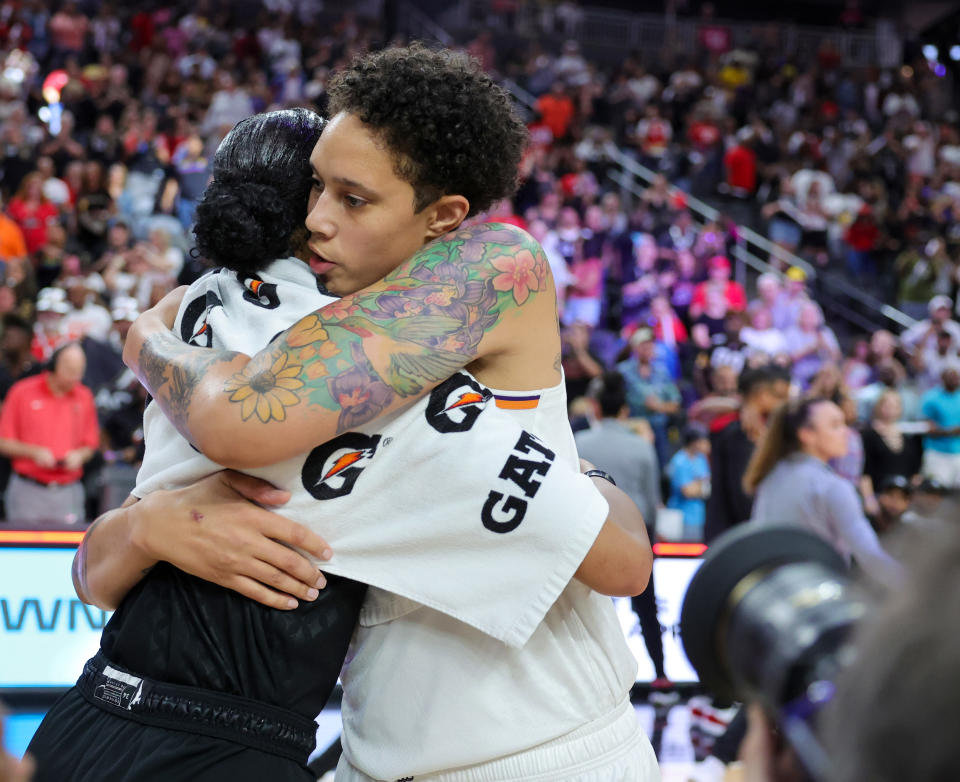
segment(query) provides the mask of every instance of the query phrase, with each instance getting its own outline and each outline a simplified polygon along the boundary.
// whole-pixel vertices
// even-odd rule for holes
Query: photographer
[[[854,641],[859,656],[837,680],[837,695],[825,712],[819,732],[825,743],[832,770],[828,782],[936,782],[960,778],[960,753],[956,752],[955,717],[960,701],[960,636],[955,631],[955,607],[960,596],[960,536],[954,528],[945,528],[924,540],[910,560],[906,588],[893,594],[858,630]],[[763,710],[755,704],[749,708],[749,729],[742,748],[742,782],[793,782],[798,779],[796,763],[782,747]]]

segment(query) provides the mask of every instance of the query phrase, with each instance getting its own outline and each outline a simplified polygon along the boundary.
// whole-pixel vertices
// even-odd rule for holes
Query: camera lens
[[[796,527],[759,526],[748,524],[726,533],[713,544],[688,589],[681,614],[681,632],[686,653],[705,686],[717,697],[732,700],[761,700],[776,708],[802,696],[813,682],[832,679],[845,655],[844,643],[852,625],[863,615],[864,605],[850,594],[846,564],[837,551],[820,537]]]
[[[851,626],[860,616],[860,604],[848,600],[845,579],[820,563],[807,562],[787,564],[759,574],[731,608],[728,620],[718,628],[723,635],[722,645],[726,652],[729,670],[734,691],[758,697],[764,695],[772,704],[782,705],[801,697],[813,682],[832,680],[840,666],[844,642]]]

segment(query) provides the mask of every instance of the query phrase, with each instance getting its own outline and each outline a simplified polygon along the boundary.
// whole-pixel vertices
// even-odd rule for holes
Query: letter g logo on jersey
[[[277,292],[277,285],[272,283],[266,283],[258,276],[254,274],[243,279],[244,290],[243,299],[257,306],[267,309],[275,309],[280,306],[280,302]]]
[[[213,307],[222,307],[222,303],[216,293],[208,290],[204,295],[195,299],[185,308],[181,322],[181,337],[183,341],[189,344],[201,347],[211,347],[213,343],[213,329],[208,323],[208,318]]]
[[[356,432],[348,432],[314,449],[305,460],[302,470],[302,483],[307,492],[317,500],[328,500],[350,494],[364,468],[374,456],[381,440],[381,435],[368,435]]]
[[[472,427],[492,396],[491,392],[463,373],[458,373],[446,380],[432,392],[426,410],[426,421],[436,430],[442,433],[469,431]]]

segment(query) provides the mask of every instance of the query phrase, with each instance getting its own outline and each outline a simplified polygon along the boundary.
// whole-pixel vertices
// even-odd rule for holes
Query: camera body
[[[686,653],[705,687],[714,695],[725,700],[761,702],[775,716],[813,779],[824,777],[828,764],[814,737],[812,726],[818,710],[832,698],[835,675],[852,660],[853,652],[849,642],[852,629],[865,613],[866,603],[852,590],[845,560],[827,541],[796,526],[769,526],[750,523],[734,529],[715,540],[688,589],[681,615],[681,633]]]

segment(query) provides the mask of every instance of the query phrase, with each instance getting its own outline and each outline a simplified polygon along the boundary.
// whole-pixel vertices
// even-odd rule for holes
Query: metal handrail
[[[824,275],[823,280],[834,290],[872,310],[904,329],[908,328],[916,322],[913,318],[852,285],[836,275]],[[818,277],[818,270],[807,261],[777,245],[747,226],[737,225],[737,234],[744,242],[773,257],[777,257],[789,265],[802,268],[811,282]],[[640,164],[617,147],[608,157],[623,169],[650,184],[657,173]],[[721,215],[717,210],[695,197],[671,184],[670,194],[683,194],[689,210],[705,221],[715,221]],[[762,273],[772,273],[782,278],[784,274],[773,265],[741,248],[735,256]],[[850,321],[861,327],[867,324],[867,329],[872,330],[873,324],[848,307],[832,300],[831,305]],[[622,187],[626,185],[622,178],[610,174],[610,178]],[[628,186],[633,194],[639,196],[639,192]]]
[[[913,325],[916,321],[901,311],[881,301],[852,285],[847,281],[835,275],[823,275],[830,285],[851,298],[859,301],[878,312],[901,327],[908,328]],[[803,260],[774,244],[770,240],[746,226],[739,226],[738,231],[749,243],[758,247],[761,251],[778,255],[792,265],[801,265],[796,262]],[[806,263],[808,275],[813,267]]]
[[[755,244],[762,250],[778,256],[791,265],[801,267],[810,279],[816,278],[816,268],[804,260],[773,244],[763,237],[745,226],[737,226],[738,234],[750,243]],[[657,173],[639,163],[617,147],[615,152],[611,153],[610,158],[622,168],[650,184]],[[707,221],[713,221],[722,217],[719,211],[692,195],[673,185],[670,185],[670,194],[682,194],[690,211]],[[772,265],[766,264],[772,270],[776,270]]]
[[[535,110],[536,100],[536,96],[526,90],[511,78],[503,78],[500,82],[501,86],[508,90],[514,97],[515,99],[531,112]]]

